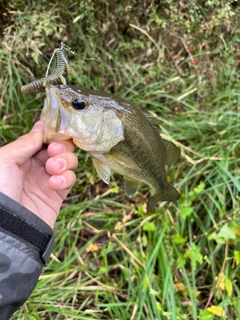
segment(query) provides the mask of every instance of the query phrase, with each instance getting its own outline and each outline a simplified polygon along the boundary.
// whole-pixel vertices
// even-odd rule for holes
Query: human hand
[[[62,202],[69,192],[76,179],[74,172],[72,170],[76,168],[78,163],[76,155],[73,153],[74,149],[74,145],[71,141],[53,142],[46,148],[42,148],[42,141],[44,134],[44,126],[42,122],[37,122],[30,132],[20,137],[15,141],[7,145],[0,148],[0,191],[25,207],[34,213],[53,228],[55,222],[59,212]]]

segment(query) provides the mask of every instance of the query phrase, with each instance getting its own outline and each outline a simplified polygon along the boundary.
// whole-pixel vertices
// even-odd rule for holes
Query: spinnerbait
[[[24,93],[28,94],[33,94],[43,92],[45,92],[45,87],[47,83],[49,83],[55,85],[62,84],[66,84],[66,79],[70,72],[70,67],[67,56],[65,50],[69,51],[74,54],[74,52],[68,47],[63,43],[61,43],[61,47],[55,49],[48,65],[48,67],[46,73],[46,77],[34,81],[28,84],[21,87],[21,91]],[[56,54],[56,64],[54,69],[52,73],[48,76],[49,69],[53,59]]]

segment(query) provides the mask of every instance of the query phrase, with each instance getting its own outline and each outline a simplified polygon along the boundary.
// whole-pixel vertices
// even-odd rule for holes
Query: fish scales
[[[151,185],[152,189],[157,190],[159,184],[162,190],[167,183],[165,179],[165,173],[166,151],[158,132],[154,129],[148,119],[145,117],[136,109],[133,114],[123,114],[122,120],[125,125],[124,135],[125,139],[112,149],[115,149],[126,155],[134,161],[139,167],[140,171],[129,170],[128,172],[131,177],[135,179],[140,179],[144,182]]]

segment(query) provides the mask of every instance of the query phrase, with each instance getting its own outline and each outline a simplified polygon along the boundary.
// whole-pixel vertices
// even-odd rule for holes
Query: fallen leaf
[[[206,309],[206,310],[215,315],[220,317],[224,316],[225,313],[224,312],[223,308],[220,306],[216,306],[212,305],[212,306]]]

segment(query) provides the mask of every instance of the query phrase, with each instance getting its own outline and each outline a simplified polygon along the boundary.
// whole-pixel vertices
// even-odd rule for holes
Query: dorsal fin
[[[160,128],[158,119],[151,114],[147,112],[144,112],[144,114],[155,130],[160,134],[161,132],[161,128]]]

